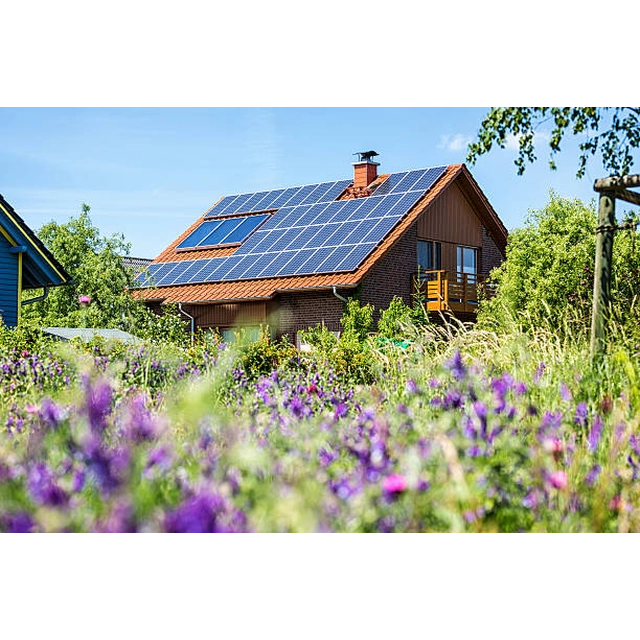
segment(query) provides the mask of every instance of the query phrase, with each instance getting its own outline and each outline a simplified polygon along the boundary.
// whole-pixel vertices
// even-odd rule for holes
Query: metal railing
[[[442,270],[417,272],[413,278],[413,292],[422,298],[427,309],[431,311],[443,311],[467,313],[476,313],[480,300],[495,296],[496,290],[495,285],[487,282],[485,277],[480,275]]]

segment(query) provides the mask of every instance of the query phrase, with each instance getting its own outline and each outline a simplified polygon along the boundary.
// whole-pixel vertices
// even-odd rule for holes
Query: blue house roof
[[[22,289],[33,289],[63,285],[69,283],[71,278],[61,265],[0,193],[0,234],[10,246],[9,252],[22,254]]]

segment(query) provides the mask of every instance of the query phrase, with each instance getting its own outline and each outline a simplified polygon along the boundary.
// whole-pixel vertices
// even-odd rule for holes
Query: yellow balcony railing
[[[413,291],[420,295],[427,309],[431,311],[446,311],[456,313],[476,313],[480,300],[493,297],[496,292],[495,285],[486,282],[486,278],[481,275],[439,270],[435,271],[426,271],[415,274],[413,278]]]

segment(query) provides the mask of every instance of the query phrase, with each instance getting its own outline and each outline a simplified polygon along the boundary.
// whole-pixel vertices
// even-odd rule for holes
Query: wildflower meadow
[[[0,360],[0,530],[6,532],[623,532],[640,530],[640,449],[638,368],[629,346],[614,347],[597,363],[589,358],[587,341],[540,332],[500,334],[457,323],[405,323],[401,341],[371,333],[357,344],[359,368],[349,367],[344,355],[354,346],[330,342],[318,328],[314,349],[302,352],[265,334],[255,343],[226,344],[213,335],[188,347],[150,342],[133,346],[96,340],[91,343],[32,342],[29,349],[6,330]]]

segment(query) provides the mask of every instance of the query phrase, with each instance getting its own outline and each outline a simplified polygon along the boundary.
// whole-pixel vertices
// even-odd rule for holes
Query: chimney
[[[372,158],[379,155],[376,151],[363,151],[352,154],[358,156],[358,161],[353,163],[354,169],[354,188],[358,189],[367,187],[370,184],[377,178],[377,168],[380,164],[373,161]]]

